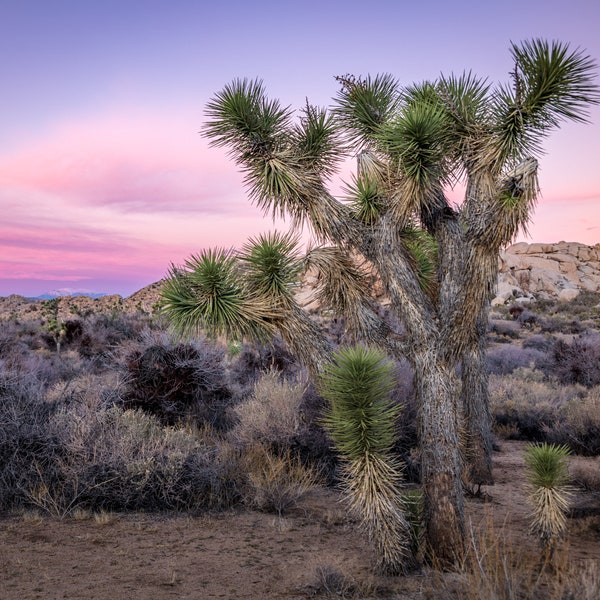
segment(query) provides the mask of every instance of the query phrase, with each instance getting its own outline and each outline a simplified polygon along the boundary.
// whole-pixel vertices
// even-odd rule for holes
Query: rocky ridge
[[[572,300],[583,290],[600,291],[600,243],[592,246],[571,242],[560,242],[555,244],[519,243],[508,247],[499,258],[500,270],[496,297],[493,301],[494,305],[516,302],[528,302],[538,299]],[[148,314],[154,313],[159,298],[160,282],[155,282],[126,298],[116,295],[93,298],[82,296],[66,296],[59,299],[59,316],[64,320],[95,313],[122,312]],[[36,301],[15,295],[0,299],[0,319],[17,318],[21,320],[32,320],[44,317],[44,301]],[[299,295],[302,303],[306,303],[311,295],[302,289]]]

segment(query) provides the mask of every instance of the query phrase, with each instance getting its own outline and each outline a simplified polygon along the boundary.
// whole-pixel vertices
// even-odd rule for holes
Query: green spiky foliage
[[[325,366],[321,379],[321,389],[330,406],[324,423],[345,465],[343,479],[346,496],[350,509],[360,516],[363,525],[376,548],[380,570],[389,573],[399,573],[406,569],[412,558],[410,547],[409,526],[405,518],[401,482],[401,465],[391,452],[395,439],[395,423],[400,408],[391,402],[390,395],[394,385],[393,366],[380,351],[357,346],[339,350],[334,354],[333,361]]]
[[[308,231],[311,235],[310,253],[300,263],[308,268],[318,302],[347,324],[346,336],[379,347],[395,358],[406,357],[415,369],[426,538],[439,563],[456,561],[465,545],[461,455],[468,458],[473,484],[491,484],[491,430],[484,347],[488,307],[496,284],[499,250],[527,227],[538,196],[537,161],[544,139],[565,121],[586,121],[588,106],[600,102],[593,61],[583,52],[562,43],[534,40],[510,46],[515,66],[506,84],[495,85],[468,72],[402,87],[391,75],[339,76],[340,88],[330,111],[307,104],[297,114],[269,97],[262,82],[239,78],[223,88],[208,102],[204,133],[213,146],[226,147],[244,175],[250,199],[265,212],[288,219],[292,232]],[[179,330],[189,333],[200,327],[237,339],[271,336],[276,330],[299,358],[316,373],[332,353],[328,338],[295,297],[296,258],[291,258],[287,241],[271,238],[268,243],[256,239],[241,251],[212,256],[206,252],[171,270],[164,289],[165,309]],[[358,165],[344,198],[336,198],[327,187],[341,160],[356,155]],[[445,190],[458,183],[465,185],[465,199],[456,205],[449,201]],[[464,404],[466,448],[459,452],[459,400]],[[461,382],[456,381],[457,366],[462,362]],[[384,297],[385,311],[377,304]]]
[[[244,266],[245,284],[255,296],[272,298],[274,302],[278,300],[284,302],[293,300],[293,293],[298,283],[301,268],[301,264],[297,256],[298,237],[282,234],[278,232],[273,232],[268,234],[252,238],[246,243],[239,258]]]
[[[527,474],[530,487],[529,500],[532,510],[532,516],[531,531],[540,538],[542,545],[548,549],[552,549],[558,539],[566,529],[566,515],[572,494],[569,488],[568,461],[570,450],[567,446],[543,443],[536,445],[528,445],[525,455],[525,459],[528,470]]]
[[[379,184],[377,180],[364,174],[361,178],[353,176],[352,183],[346,186],[346,198],[350,205],[355,218],[359,221],[368,225],[374,225],[384,208],[384,202],[379,188]]]
[[[293,295],[299,281],[301,262],[297,254],[297,241],[294,235],[273,232],[250,240],[241,251],[210,249],[190,258],[181,266],[172,266],[162,288],[161,310],[167,316],[175,330],[184,336],[195,335],[201,330],[215,337],[222,336],[235,341],[250,339],[269,341],[278,332],[308,367],[315,369],[327,357],[329,349],[312,322],[303,315]]]

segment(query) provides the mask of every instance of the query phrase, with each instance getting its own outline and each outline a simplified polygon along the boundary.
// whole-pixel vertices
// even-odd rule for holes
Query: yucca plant
[[[539,537],[543,547],[551,551],[566,528],[566,515],[569,505],[571,494],[569,487],[568,464],[569,448],[565,445],[559,445],[543,443],[529,445],[526,450],[525,459],[528,470],[528,478],[530,490],[528,499],[532,509],[531,531]]]
[[[358,514],[364,527],[375,546],[380,571],[396,574],[405,571],[412,559],[409,525],[406,518],[401,483],[401,464],[390,452],[395,440],[394,425],[400,409],[389,397],[393,387],[393,366],[381,351],[358,346],[339,350],[334,355],[332,362],[325,367],[321,379],[321,391],[330,404],[325,421],[325,425],[344,463],[343,476],[346,497],[350,510]]]

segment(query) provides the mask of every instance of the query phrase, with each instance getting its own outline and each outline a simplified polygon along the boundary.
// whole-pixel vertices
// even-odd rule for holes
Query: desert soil
[[[139,514],[57,519],[32,514],[6,515],[0,518],[0,600],[59,599],[127,600],[196,599],[308,599],[319,592],[319,572],[332,568],[364,587],[378,588],[381,598],[403,599],[433,597],[424,593],[430,580],[425,573],[395,578],[373,577],[372,572],[372,555],[356,527],[347,516],[334,491],[317,489],[286,515],[278,516],[249,511],[236,511],[196,517]],[[488,489],[491,499],[467,498],[468,520],[474,529],[489,528],[490,523],[535,551],[535,541],[527,535],[528,522],[523,465],[523,443],[504,440],[495,454],[496,485]],[[570,520],[570,552],[573,560],[593,561],[600,568],[600,517],[590,515]],[[600,505],[600,499],[594,499],[596,510]]]

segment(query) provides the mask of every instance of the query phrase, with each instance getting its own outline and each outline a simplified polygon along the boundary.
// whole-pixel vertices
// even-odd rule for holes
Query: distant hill
[[[157,282],[145,287],[125,299],[118,295],[94,294],[96,295],[76,294],[45,297],[29,298],[18,295],[12,295],[4,298],[0,297],[0,320],[10,318],[17,318],[21,320],[34,320],[42,317],[43,305],[45,301],[59,298],[59,315],[64,321],[91,314],[109,313],[115,311],[134,313],[150,314],[154,312],[158,301],[161,282]]]
[[[577,243],[560,242],[556,244],[520,243],[509,247],[500,255],[497,295],[492,304],[501,304],[521,300],[550,299],[571,300],[582,290],[600,291],[600,244],[589,246]],[[14,317],[23,320],[33,320],[41,317],[42,301],[59,297],[59,310],[62,319],[72,319],[79,315],[117,311],[151,314],[155,311],[159,299],[161,282],[159,281],[143,288],[125,299],[118,295],[76,293],[68,295],[44,295],[33,299],[15,295],[0,299],[0,320]],[[310,289],[305,288],[299,292],[299,299],[303,304],[310,302]]]
[[[82,297],[99,298],[109,295],[105,293],[96,293],[77,291],[72,292],[63,290],[57,290],[49,292],[33,297],[28,297],[28,299],[35,300],[49,300],[64,297]]]

